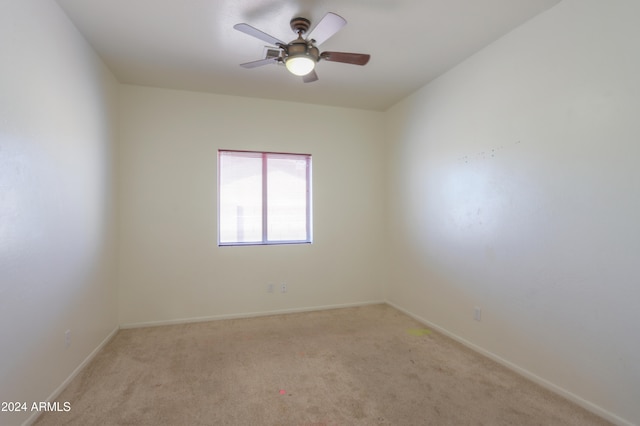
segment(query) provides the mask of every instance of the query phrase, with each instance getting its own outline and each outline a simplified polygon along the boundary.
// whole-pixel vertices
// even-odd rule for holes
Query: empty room
[[[286,0],[179,0],[1,0],[0,11],[0,425],[477,425],[632,425],[640,423],[640,3],[636,0]]]

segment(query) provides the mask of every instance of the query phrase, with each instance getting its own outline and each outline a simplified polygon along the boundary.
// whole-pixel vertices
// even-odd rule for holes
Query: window
[[[225,245],[312,243],[311,207],[311,155],[278,153],[218,150],[218,245]]]

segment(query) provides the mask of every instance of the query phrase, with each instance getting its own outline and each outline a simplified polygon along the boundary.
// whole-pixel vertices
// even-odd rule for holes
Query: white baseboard
[[[425,325],[436,330],[471,349],[476,352],[491,359],[547,389],[573,402],[591,412],[617,425],[624,426],[634,426],[634,424],[594,404],[567,390],[562,388],[547,380],[475,344],[449,331],[442,327],[408,311],[387,300],[385,303],[413,318]]]
[[[384,304],[385,302],[381,300],[379,301],[372,301],[330,305],[317,306],[267,311],[253,312],[234,314],[226,314],[210,316],[186,318],[171,320],[154,321],[123,324],[119,327],[123,329],[137,328],[170,325],[183,324],[189,323],[231,319],[248,318],[283,314],[307,312],[364,306],[379,304]]]
[[[52,393],[46,400],[46,402],[51,402],[55,400],[69,384],[84,368],[103,348],[115,335],[119,331],[120,327],[116,326],[109,334],[83,361]],[[30,417],[21,426],[28,426],[33,424],[42,413],[38,411],[34,411]]]

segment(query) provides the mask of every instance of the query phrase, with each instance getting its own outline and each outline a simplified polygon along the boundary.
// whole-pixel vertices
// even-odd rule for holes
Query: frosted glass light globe
[[[303,76],[309,73],[313,70],[315,66],[315,62],[310,58],[306,56],[294,56],[287,59],[285,63],[287,69],[293,74],[299,76]]]

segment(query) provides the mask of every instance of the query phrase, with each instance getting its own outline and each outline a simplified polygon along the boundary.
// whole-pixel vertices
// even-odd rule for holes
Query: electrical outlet
[[[283,282],[282,284],[281,282],[281,293],[286,293],[287,291],[287,284]]]
[[[273,293],[274,291],[274,284],[270,283],[269,283],[267,288],[267,292],[269,293]]]
[[[482,311],[480,307],[475,307],[474,310],[474,319],[477,321],[481,321]]]
[[[68,348],[71,344],[71,330],[69,329],[65,331],[65,347]]]

